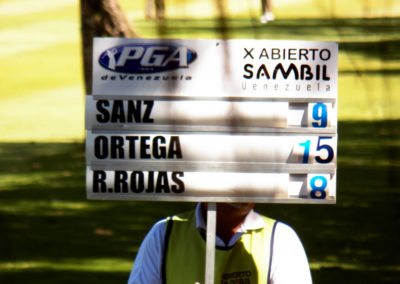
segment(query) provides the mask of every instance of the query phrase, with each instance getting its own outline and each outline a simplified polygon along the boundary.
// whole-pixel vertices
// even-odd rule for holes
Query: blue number
[[[329,163],[333,160],[334,156],[334,151],[332,147],[328,144],[321,144],[321,141],[324,140],[328,139],[332,139],[332,137],[318,137],[317,148],[316,146],[316,151],[320,152],[320,151],[324,150],[327,152],[327,156],[325,159],[320,157],[322,156],[320,155],[315,157],[316,162],[323,164],[325,164]],[[306,141],[298,144],[303,147],[304,147],[304,152],[303,156],[302,163],[308,163],[309,161],[310,152],[311,142],[310,140],[306,140]]]
[[[318,122],[312,122],[312,126],[316,128],[322,128],[327,127],[327,121],[328,116],[327,107],[325,104],[321,103],[317,103],[313,106],[312,115],[313,119]]]
[[[328,183],[327,179],[323,176],[314,176],[310,181],[311,190],[310,193],[311,198],[316,199],[325,199],[326,197],[326,192],[325,190],[328,184]],[[320,183],[318,186],[317,182],[320,181]]]
[[[299,145],[304,147],[304,153],[302,161],[302,163],[308,163],[310,150],[311,141],[309,140],[305,141],[304,143],[300,143]]]

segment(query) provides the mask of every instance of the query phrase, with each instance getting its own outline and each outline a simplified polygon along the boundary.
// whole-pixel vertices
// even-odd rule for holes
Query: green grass
[[[84,146],[79,143],[0,143],[0,262],[0,283],[54,283],[125,283],[140,242],[152,224],[162,217],[192,208],[193,203],[172,203],[93,201],[85,200],[85,185]],[[368,122],[343,122],[339,125],[338,200],[337,205],[305,205],[257,204],[260,212],[288,223],[294,227],[304,243],[311,265],[314,283],[398,283],[400,279],[400,243],[397,236],[400,232],[398,213],[400,178],[398,174],[400,169],[400,130],[398,121]]]
[[[276,21],[263,26],[258,22],[259,12],[259,0],[238,2],[227,1],[225,16],[227,29],[225,36],[218,29],[219,22],[213,18],[216,14],[215,1],[173,0],[167,2],[167,20],[162,24],[144,19],[144,1],[120,0],[121,4],[137,32],[144,37],[199,38],[220,38],[224,36],[231,38],[282,39],[337,41],[340,47],[339,62],[339,120],[380,120],[400,118],[400,97],[396,95],[400,90],[398,82],[400,66],[398,54],[400,37],[398,32],[400,9],[393,1],[371,2],[367,5],[361,0],[350,1],[308,0],[296,1],[288,0],[275,2]],[[17,1],[3,0],[0,4],[0,58],[4,71],[1,75],[0,94],[1,103],[0,110],[0,141],[8,142],[19,141],[81,141],[84,136],[84,98],[80,36],[79,1],[60,1],[40,0],[40,3],[26,0]]]

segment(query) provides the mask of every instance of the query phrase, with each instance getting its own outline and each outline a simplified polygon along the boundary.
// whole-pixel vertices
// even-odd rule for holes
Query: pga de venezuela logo
[[[197,53],[193,50],[185,46],[173,44],[127,44],[110,48],[101,53],[99,57],[99,64],[104,68],[108,70],[120,73],[137,74],[149,74],[175,70],[188,67],[197,57]]]

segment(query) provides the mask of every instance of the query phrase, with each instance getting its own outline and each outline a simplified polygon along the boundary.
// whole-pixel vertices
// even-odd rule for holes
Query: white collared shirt
[[[271,284],[311,284],[312,282],[308,260],[300,240],[292,228],[285,224],[278,222],[275,231],[271,268],[270,281]],[[134,265],[127,284],[161,284],[161,267],[162,257],[164,250],[164,243],[166,220],[162,220],[155,224],[146,236],[141,245],[135,260]],[[240,228],[226,245],[223,240],[216,236],[216,245],[222,247],[232,246],[246,231],[258,229],[264,227],[264,221],[261,215],[252,210],[247,216]],[[201,213],[200,203],[196,208],[196,227],[199,229],[206,229],[206,224]]]

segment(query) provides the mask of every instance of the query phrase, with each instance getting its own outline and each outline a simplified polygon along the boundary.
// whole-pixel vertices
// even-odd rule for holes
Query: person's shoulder
[[[283,233],[288,234],[296,234],[296,231],[288,224],[284,222],[280,221],[276,221],[276,230],[278,230]]]
[[[273,233],[277,238],[282,239],[298,239],[298,236],[295,230],[288,224],[284,222],[260,214],[256,212],[254,213],[256,214],[264,220],[264,222],[268,223],[273,226]]]
[[[281,239],[298,239],[298,235],[293,227],[286,223],[280,221],[276,221],[276,225],[275,232],[276,237],[280,238]]]
[[[167,218],[163,218],[165,219],[162,219],[153,224],[153,225],[147,234],[146,239],[151,240],[157,239],[158,240],[162,240],[164,237],[165,227],[166,229]]]
[[[150,232],[155,231],[153,232],[161,231],[165,230],[165,229],[167,225],[170,220],[177,221],[184,220],[192,216],[193,216],[194,212],[193,210],[184,212],[176,214],[166,217],[156,222],[152,227],[150,231]]]
[[[195,215],[195,211],[193,210],[188,211],[182,212],[167,218],[167,220],[172,219],[175,221],[185,221],[189,219]]]
[[[276,225],[275,234],[273,240],[271,271],[271,278],[273,279],[272,283],[312,283],[310,271],[307,256],[301,241],[296,232],[290,225],[279,221]]]
[[[299,252],[303,250],[303,248],[301,240],[298,234],[293,227],[283,222],[278,222],[277,221],[276,226],[274,234],[274,246],[277,248],[291,251],[295,250]]]

